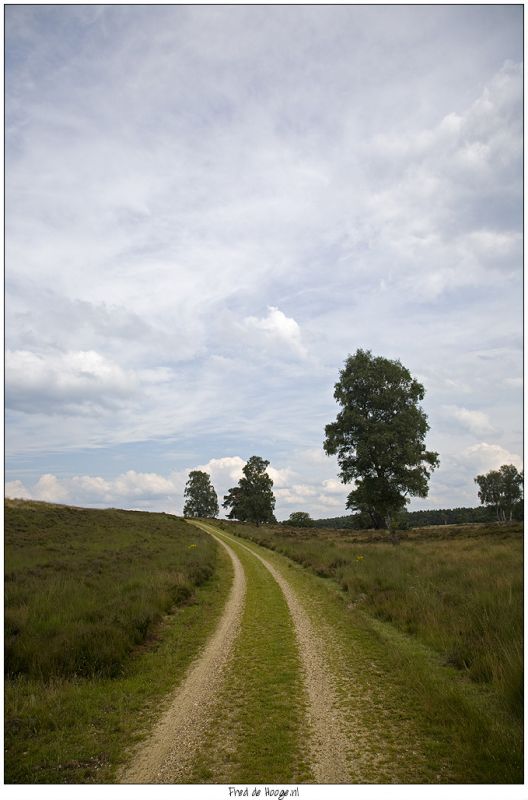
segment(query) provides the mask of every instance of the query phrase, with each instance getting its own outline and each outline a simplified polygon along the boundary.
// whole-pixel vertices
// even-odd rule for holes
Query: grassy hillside
[[[417,529],[402,535],[403,541],[396,547],[386,543],[386,533],[372,531],[342,532],[272,526],[231,525],[233,532],[284,554],[323,577],[333,578],[349,597],[349,604],[373,617],[386,622],[436,651],[446,665],[454,666],[471,681],[482,685],[492,692],[514,720],[520,720],[523,712],[523,544],[521,523],[505,525],[475,525]]]
[[[137,715],[171,686],[211,629],[229,586],[230,567],[211,538],[171,515],[111,510],[90,510],[23,501],[5,501],[6,782],[69,782],[97,780],[110,776],[120,754],[120,745],[137,725]]]

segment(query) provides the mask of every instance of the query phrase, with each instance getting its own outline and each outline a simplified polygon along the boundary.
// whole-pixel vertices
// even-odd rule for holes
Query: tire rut
[[[245,601],[246,581],[242,564],[232,549],[220,537],[215,537],[228,553],[234,567],[234,579],[227,602],[218,626],[202,652],[191,665],[182,683],[175,691],[166,710],[162,715],[147,740],[139,745],[129,765],[122,770],[117,781],[126,784],[161,783],[178,783],[183,781],[190,768],[197,747],[207,728],[207,724],[212,711],[230,654],[239,629]]]

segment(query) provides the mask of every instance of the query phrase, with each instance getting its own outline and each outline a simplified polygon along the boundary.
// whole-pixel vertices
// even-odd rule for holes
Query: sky
[[[78,505],[182,512],[184,488],[190,469],[207,470],[220,498],[238,481],[245,461],[254,454],[269,460],[279,520],[300,509],[317,518],[343,515],[350,486],[339,483],[337,460],[323,453],[324,428],[339,412],[332,391],[347,357],[359,348],[402,362],[426,389],[423,407],[431,427],[425,443],[441,457],[426,499],[412,499],[411,509],[478,505],[475,475],[522,459],[522,6],[11,6],[5,8],[5,474],[7,495]]]

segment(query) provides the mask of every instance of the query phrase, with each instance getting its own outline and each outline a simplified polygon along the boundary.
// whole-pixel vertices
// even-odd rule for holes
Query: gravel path
[[[308,720],[310,731],[310,758],[317,784],[332,784],[347,783],[349,779],[346,757],[349,738],[342,724],[337,697],[330,674],[325,664],[324,643],[319,637],[302,606],[285,578],[267,560],[245,545],[238,542],[236,543],[253,554],[269,571],[280,586],[288,605],[294,624],[304,672],[305,684],[309,700]]]
[[[246,586],[244,571],[239,559],[224,539],[249,552],[270,572],[284,594],[294,624],[304,675],[304,681],[309,703],[307,726],[307,737],[309,756],[316,784],[347,783],[349,778],[346,760],[348,738],[342,724],[337,698],[329,671],[325,664],[324,643],[316,632],[308,616],[288,582],[278,570],[251,548],[208,525],[196,523],[197,527],[211,534],[228,552],[234,567],[234,582],[219,625],[202,654],[196,659],[149,738],[139,746],[130,765],[120,774],[119,783],[181,783],[189,773],[193,757],[207,727],[230,653],[239,629],[244,605]]]
[[[182,781],[189,767],[198,744],[206,728],[233,644],[238,632],[244,606],[246,587],[245,575],[241,563],[231,548],[217,538],[231,558],[234,569],[234,581],[221,619],[212,637],[199,657],[193,662],[183,682],[173,695],[169,705],[147,740],[141,743],[128,766],[120,774],[118,782],[127,784],[160,783],[177,783]]]

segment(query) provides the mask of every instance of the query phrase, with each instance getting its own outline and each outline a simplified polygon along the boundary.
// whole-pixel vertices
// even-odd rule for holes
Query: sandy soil
[[[213,705],[239,628],[244,606],[246,586],[245,576],[241,563],[231,548],[218,539],[228,553],[234,566],[234,581],[221,620],[204,650],[191,666],[184,681],[171,697],[168,707],[162,715],[148,739],[138,747],[129,764],[119,775],[118,782],[127,784],[160,783],[181,783],[189,767],[198,743],[207,727],[211,709]]]

